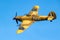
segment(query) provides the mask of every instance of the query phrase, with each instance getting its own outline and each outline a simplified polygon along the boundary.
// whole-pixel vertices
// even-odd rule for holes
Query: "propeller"
[[[17,25],[18,23],[18,21],[16,17],[17,17],[17,11],[16,14],[14,18],[12,19],[16,20]]]
[[[18,25],[18,20],[16,18],[16,22]]]
[[[18,20],[16,18],[16,23],[18,24]],[[16,17],[17,15],[17,11],[15,16]]]

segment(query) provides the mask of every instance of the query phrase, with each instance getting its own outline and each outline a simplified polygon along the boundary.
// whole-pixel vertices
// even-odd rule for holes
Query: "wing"
[[[39,6],[34,6],[31,11],[30,11],[28,15],[38,15],[38,12]]]
[[[33,22],[34,21],[28,20],[23,20],[23,21],[18,30],[17,29],[17,34],[24,32]]]

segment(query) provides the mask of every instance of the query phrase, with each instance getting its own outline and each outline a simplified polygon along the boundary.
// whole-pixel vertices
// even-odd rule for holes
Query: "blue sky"
[[[0,40],[60,40],[60,0],[0,0]],[[16,29],[17,31],[18,27],[15,21],[13,20],[12,20],[15,15],[15,14],[17,10],[18,15],[22,16],[29,13],[29,12],[33,7],[34,6],[36,5],[39,5],[40,7],[39,11],[39,15],[49,15],[47,14],[51,11],[54,11],[56,13],[57,17],[57,19],[55,20],[52,21],[54,22],[46,21],[42,21],[33,23],[26,31],[21,34],[16,34]]]

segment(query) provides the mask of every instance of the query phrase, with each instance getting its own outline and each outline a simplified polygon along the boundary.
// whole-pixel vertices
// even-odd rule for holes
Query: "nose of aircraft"
[[[15,18],[14,16],[13,20],[17,19]]]
[[[13,20],[16,20],[17,25],[18,23],[18,18],[17,20],[14,16]]]

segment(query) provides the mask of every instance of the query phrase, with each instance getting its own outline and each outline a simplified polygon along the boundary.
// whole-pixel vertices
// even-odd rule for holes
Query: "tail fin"
[[[48,15],[48,20],[52,20],[56,19],[56,15],[55,12],[51,11]]]

